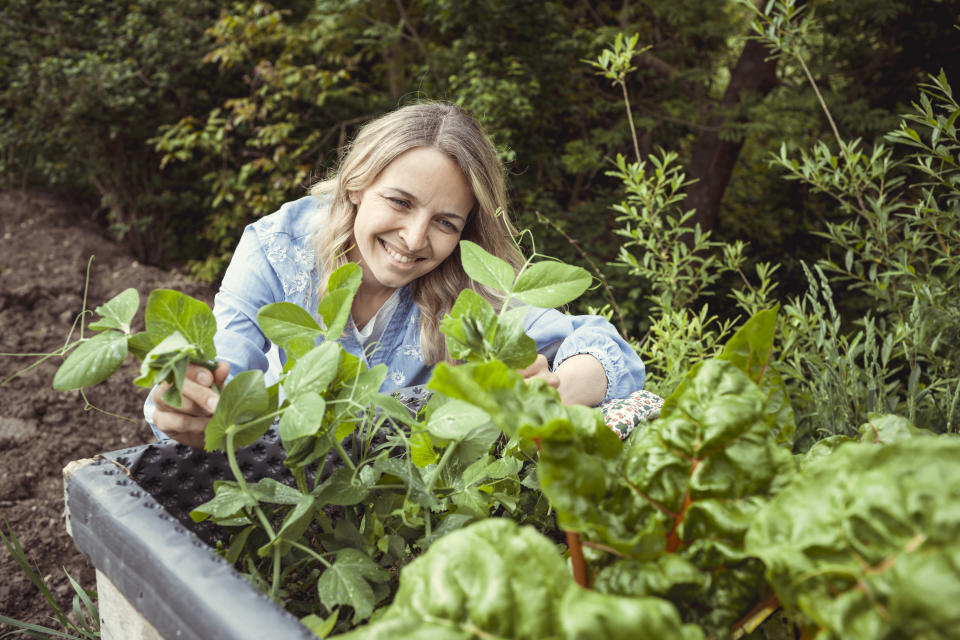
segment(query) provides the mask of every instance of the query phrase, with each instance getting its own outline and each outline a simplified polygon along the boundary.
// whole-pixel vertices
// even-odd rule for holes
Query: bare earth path
[[[83,400],[77,392],[62,393],[52,390],[51,383],[60,359],[51,360],[0,387],[0,516],[5,517],[66,611],[70,611],[71,592],[63,568],[87,588],[94,588],[94,569],[74,547],[64,527],[61,469],[72,460],[148,442],[153,435],[140,414],[145,392],[131,384],[137,369],[130,360],[119,374],[89,391],[88,398],[95,406],[134,419],[126,421],[85,409]],[[95,254],[87,306],[92,309],[127,287],[141,291],[141,308],[153,288],[173,288],[211,302],[213,290],[176,273],[141,265],[91,221],[90,213],[49,194],[0,191],[0,353],[44,353],[61,347],[81,307],[86,268],[90,256]],[[0,614],[52,627],[49,609],[4,549],[0,547]],[[0,356],[0,382],[34,360]],[[10,629],[0,624],[0,635]]]

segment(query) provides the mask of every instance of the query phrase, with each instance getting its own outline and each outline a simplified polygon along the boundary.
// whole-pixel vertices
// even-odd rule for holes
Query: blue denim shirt
[[[285,354],[268,341],[256,322],[257,313],[263,305],[284,301],[294,303],[309,311],[317,319],[320,279],[314,253],[314,234],[324,230],[326,208],[321,200],[309,196],[285,204],[276,212],[257,220],[245,229],[215,299],[214,309],[218,330],[214,340],[219,360],[229,363],[231,376],[242,371],[259,369],[265,372],[268,382],[276,381],[285,360]],[[643,387],[645,372],[641,359],[608,321],[598,316],[570,316],[555,310],[530,307],[525,320],[526,331],[536,341],[539,351],[560,343],[552,362],[554,369],[567,358],[582,353],[592,354],[602,363],[608,383],[605,401],[625,397]],[[383,362],[389,368],[381,392],[427,383],[433,368],[424,362],[419,346],[419,308],[413,301],[410,283],[401,288],[398,305],[381,337],[379,347],[364,352],[349,325],[340,340],[346,350],[364,359],[369,368]],[[151,423],[155,405],[149,396],[143,411],[158,437],[166,437]]]

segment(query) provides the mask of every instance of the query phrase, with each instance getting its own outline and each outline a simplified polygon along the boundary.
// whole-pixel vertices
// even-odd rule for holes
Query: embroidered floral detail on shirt
[[[418,347],[410,344],[406,344],[401,346],[400,350],[401,354],[407,357],[417,358],[420,362],[424,362],[422,356]]]
[[[394,384],[399,387],[403,386],[405,383],[407,378],[402,372],[396,370],[389,372],[389,377]]]

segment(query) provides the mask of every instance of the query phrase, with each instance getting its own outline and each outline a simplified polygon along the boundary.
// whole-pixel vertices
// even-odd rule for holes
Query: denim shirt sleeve
[[[645,371],[643,362],[626,340],[622,338],[612,324],[600,316],[585,315],[579,316],[568,315],[553,309],[530,308],[525,321],[527,333],[536,341],[538,350],[542,350],[557,342],[561,343],[552,364],[554,370],[567,358],[583,353],[593,355],[602,365],[607,378],[607,389],[604,401],[626,397],[644,387]]]
[[[235,251],[214,301],[214,314],[217,324],[217,332],[214,339],[218,360],[229,363],[231,377],[240,372],[256,369],[272,372],[271,365],[278,366],[268,355],[272,346],[257,324],[257,314],[261,307],[274,302],[289,301],[309,309],[316,309],[316,294],[317,273],[310,242],[317,205],[314,198],[304,198],[284,205],[278,212],[247,226]],[[144,416],[159,439],[167,438],[152,422],[156,407],[150,392],[144,406]]]

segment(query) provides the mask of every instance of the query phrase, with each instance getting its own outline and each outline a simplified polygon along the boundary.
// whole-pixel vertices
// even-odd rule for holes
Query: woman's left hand
[[[549,363],[544,355],[538,354],[534,363],[527,367],[518,371],[527,380],[534,378],[541,378],[545,380],[550,387],[558,388],[560,384],[560,377],[550,369]]]

